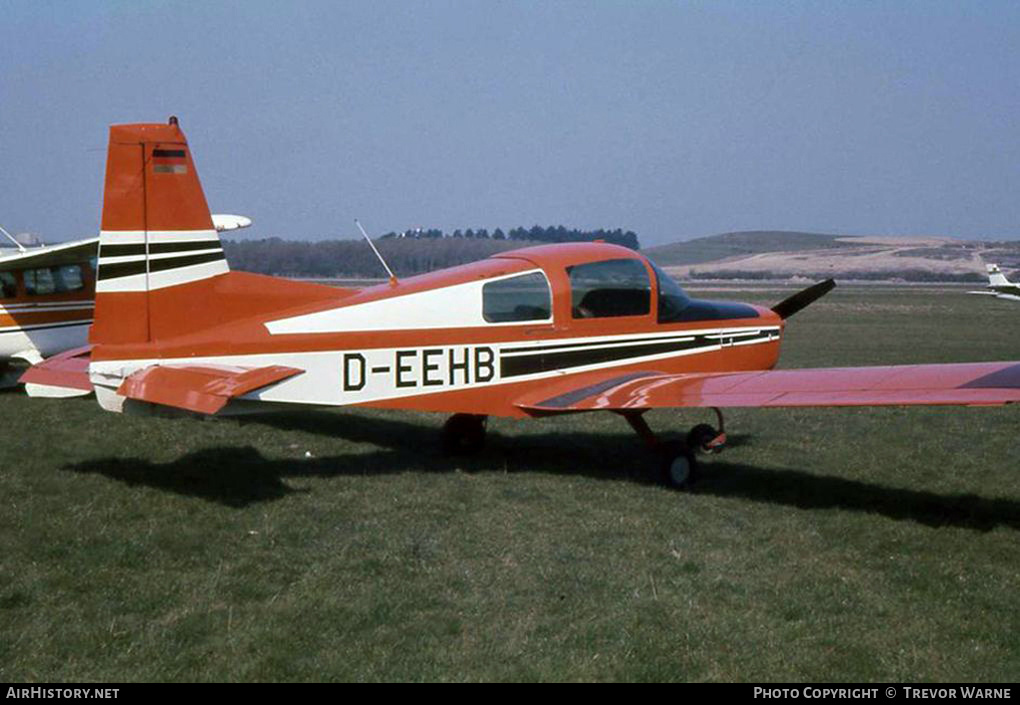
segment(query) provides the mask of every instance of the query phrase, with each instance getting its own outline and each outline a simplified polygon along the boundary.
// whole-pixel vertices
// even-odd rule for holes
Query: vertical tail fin
[[[174,118],[167,124],[140,124],[111,126],[110,131],[96,287],[95,321],[89,338],[93,343],[108,344],[146,343],[156,338],[160,324],[150,294],[155,291],[189,284],[225,274],[228,268],[185,137]]]
[[[996,264],[988,264],[986,267],[989,278],[989,286],[1010,286],[1011,283]]]

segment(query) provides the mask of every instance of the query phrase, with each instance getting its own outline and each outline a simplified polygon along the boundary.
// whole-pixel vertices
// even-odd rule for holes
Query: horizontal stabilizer
[[[127,398],[207,414],[214,414],[220,410],[232,399],[302,373],[304,370],[282,366],[271,366],[256,368],[222,367],[215,366],[151,366],[135,373],[126,378],[119,388],[117,393]]]
[[[231,231],[246,228],[252,226],[252,220],[246,216],[227,214],[211,214],[214,229],[218,232]]]
[[[532,415],[541,415],[595,410],[636,411],[655,408],[690,407],[791,407],[945,405],[981,406],[1020,403],[1020,362],[1008,362],[912,365],[876,367],[800,369],[726,373],[688,374],[634,373],[566,382],[517,401],[517,406]]]
[[[32,366],[18,380],[25,385],[26,393],[33,397],[42,397],[61,398],[87,395],[93,391],[88,373],[91,345],[62,352]]]

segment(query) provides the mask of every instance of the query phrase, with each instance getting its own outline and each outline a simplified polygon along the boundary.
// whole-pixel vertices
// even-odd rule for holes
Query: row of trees
[[[285,240],[277,238],[222,242],[231,268],[255,273],[299,277],[326,278],[385,278],[386,272],[367,244],[361,240],[338,240],[314,242]],[[375,243],[383,256],[398,278],[483,259],[499,251],[518,248],[520,244],[507,241],[436,239],[379,239]]]
[[[632,231],[619,229],[584,231],[576,229],[569,229],[561,225],[544,227],[535,225],[528,229],[521,227],[515,228],[505,233],[498,227],[490,234],[486,228],[461,230],[457,229],[448,234],[439,229],[411,229],[400,233],[390,232],[382,236],[383,239],[470,239],[523,242],[527,241],[548,243],[577,242],[600,240],[628,247],[636,250],[640,247],[637,234]]]
[[[499,228],[491,234],[484,230],[455,231],[449,237],[440,230],[418,230],[400,234],[390,233],[375,241],[380,252],[399,278],[483,259],[497,252],[543,243],[603,240],[638,250],[637,235],[630,231],[590,231],[568,230],[562,226],[546,228],[536,226],[528,230],[518,227],[505,234]],[[337,240],[314,242],[270,238],[258,240],[223,240],[224,250],[232,268],[257,273],[288,276],[322,278],[367,278],[385,277],[385,271],[367,244],[360,240]]]

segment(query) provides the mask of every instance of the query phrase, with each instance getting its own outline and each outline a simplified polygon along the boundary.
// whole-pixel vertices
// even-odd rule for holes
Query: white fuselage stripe
[[[281,365],[303,369],[304,373],[243,397],[263,401],[331,405],[359,404],[421,395],[550,378],[698,354],[720,350],[730,344],[710,343],[694,348],[635,355],[618,359],[581,364],[573,362],[568,367],[502,376],[502,360],[520,360],[520,341],[485,344],[440,344],[399,348],[371,348],[325,351],[118,361],[92,361],[89,372],[93,383],[115,389],[130,374],[153,365],[181,366],[224,365],[247,368]],[[730,333],[758,333],[761,337],[754,340],[735,340],[731,345],[747,345],[771,342],[779,338],[779,327],[725,328]],[[660,336],[638,336],[668,343],[695,337],[674,331]],[[584,348],[579,352],[606,349],[608,340],[639,337],[631,335],[604,338],[592,348]],[[720,328],[700,331],[700,335],[720,333]],[[547,341],[536,341],[532,347],[549,346]],[[623,343],[617,347],[625,350],[633,345]],[[543,350],[528,353],[532,355],[545,355]]]

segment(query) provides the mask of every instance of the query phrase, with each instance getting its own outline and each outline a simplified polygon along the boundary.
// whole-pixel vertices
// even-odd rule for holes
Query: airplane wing
[[[39,247],[30,247],[21,252],[12,248],[0,255],[0,271],[38,267],[45,267],[79,263],[89,257],[97,255],[99,238],[90,239]]]
[[[951,405],[985,406],[1020,402],[1020,362],[1007,362],[913,365],[874,367],[797,369],[747,372],[695,374],[665,374],[654,372],[635,372],[612,375],[590,376],[579,381],[565,382],[519,399],[516,405],[533,416],[597,410],[630,411],[671,407],[761,407]]]
[[[220,410],[232,399],[302,373],[301,369],[275,365],[255,368],[216,366],[150,366],[127,377],[118,389],[119,394],[128,398],[187,410],[205,414],[213,414]]]

